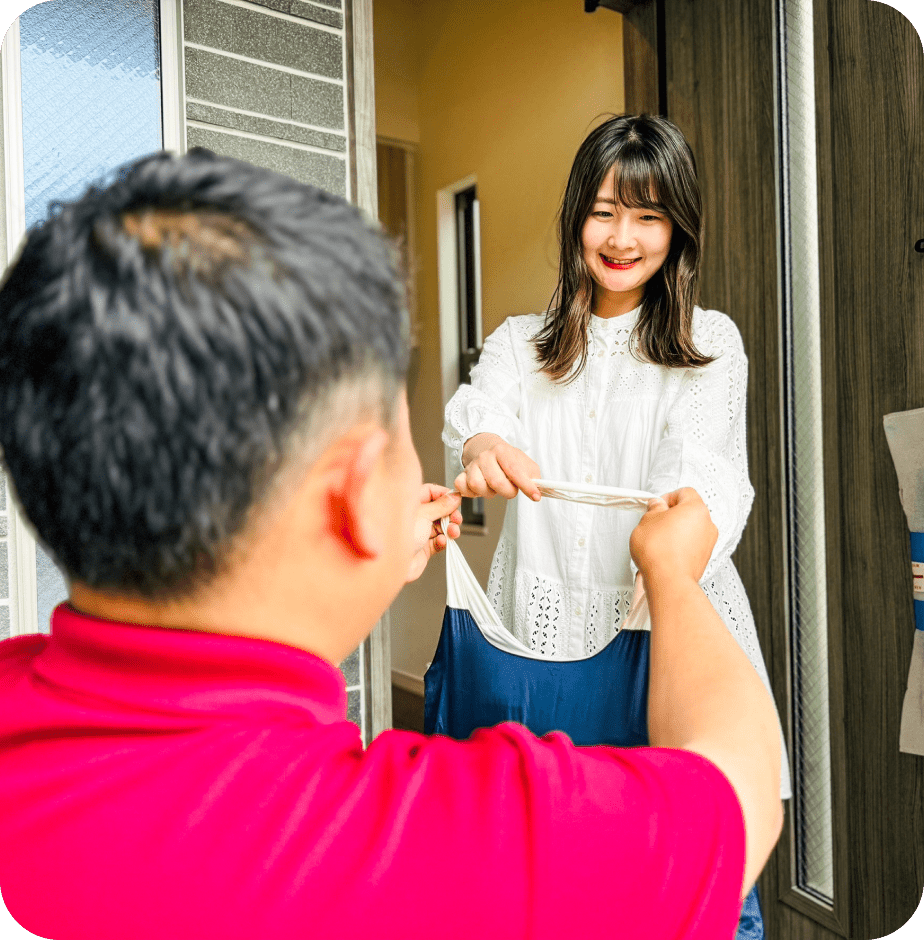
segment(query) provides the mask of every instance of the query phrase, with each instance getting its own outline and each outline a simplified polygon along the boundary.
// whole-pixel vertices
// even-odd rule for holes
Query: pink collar
[[[335,666],[306,651],[267,640],[104,621],[81,614],[65,603],[53,611],[51,636],[43,638],[46,647],[33,661],[34,675],[58,689],[61,695],[102,699],[115,706],[173,716],[182,724],[234,719],[261,722],[269,718],[301,724],[327,724],[344,720],[346,713],[345,678]]]

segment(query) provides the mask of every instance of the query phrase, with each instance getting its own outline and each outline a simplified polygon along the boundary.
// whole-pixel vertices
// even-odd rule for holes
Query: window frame
[[[476,341],[479,351],[483,343],[481,264],[480,209],[477,176],[473,174],[437,191],[437,231],[438,249],[437,258],[440,335],[440,362],[444,408],[461,383],[462,337],[460,282],[459,231],[457,216],[457,196],[469,190],[474,190],[472,246],[474,269],[473,297]],[[486,517],[483,513],[480,521],[463,522],[463,532],[467,534],[486,535],[488,531]],[[444,461],[447,485],[452,486],[454,481],[450,477],[451,457],[446,451]]]
[[[2,194],[5,243],[0,265],[4,272],[20,252],[26,229],[20,42],[20,21],[18,15],[7,32],[0,49],[0,68],[2,72],[2,100],[4,183]],[[159,43],[161,55],[161,122],[163,149],[178,153],[185,153],[185,105],[182,45],[182,0],[159,0]],[[39,631],[38,618],[35,533],[18,506],[10,484],[7,479],[8,525],[10,636],[33,634]]]
[[[800,688],[798,631],[800,626],[792,551],[797,540],[791,530],[792,467],[787,412],[794,404],[787,389],[793,364],[786,351],[792,312],[790,256],[793,250],[790,238],[789,162],[787,85],[786,0],[774,0],[774,105],[776,141],[776,180],[779,305],[780,397],[780,470],[784,488],[781,494],[783,544],[779,545],[783,556],[786,635],[786,697],[790,763],[794,795],[776,855],[779,901],[836,935],[847,937],[851,913],[847,837],[848,830],[843,711],[844,696],[841,639],[844,631],[839,599],[841,590],[837,561],[841,556],[837,491],[830,468],[837,466],[836,419],[831,409],[832,399],[822,385],[820,418],[822,426],[823,469],[823,548],[827,558],[825,569],[826,598],[824,603],[829,727],[833,888],[831,899],[822,897],[800,883],[802,875],[798,861],[800,831],[796,818],[796,792],[798,788],[797,728]],[[813,2],[814,99],[816,149],[827,138],[825,85],[819,76],[819,46],[826,41],[825,23],[819,21],[819,6]],[[825,245],[822,228],[825,179],[820,163],[822,154],[817,151],[818,285],[822,292],[830,271],[830,246]],[[832,360],[832,334],[822,330],[819,368],[824,377]]]

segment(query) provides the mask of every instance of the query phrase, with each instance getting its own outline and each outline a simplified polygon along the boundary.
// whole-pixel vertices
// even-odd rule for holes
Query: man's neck
[[[303,597],[303,603],[293,603],[294,597],[253,590],[253,585],[219,583],[202,592],[178,598],[158,600],[97,590],[80,583],[71,584],[69,603],[78,612],[97,619],[168,629],[194,630],[218,634],[263,639],[304,650],[338,666],[368,634],[358,623],[352,631],[345,621],[350,621],[349,604],[344,603],[335,614],[324,602],[312,603]],[[337,596],[332,590],[326,597]]]

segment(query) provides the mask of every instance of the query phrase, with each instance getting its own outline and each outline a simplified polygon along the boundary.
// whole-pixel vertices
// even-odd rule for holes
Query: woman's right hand
[[[533,479],[541,476],[538,465],[522,451],[511,445],[495,434],[483,433],[474,436],[467,441],[463,449],[463,464],[465,468],[454,481],[454,488],[465,497],[487,497],[499,495],[511,500],[520,490],[529,498],[537,501],[542,497]]]

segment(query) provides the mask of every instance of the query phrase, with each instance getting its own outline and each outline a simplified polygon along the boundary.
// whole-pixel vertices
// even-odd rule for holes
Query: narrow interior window
[[[821,326],[812,0],[780,0],[780,145],[782,232],[781,261],[783,411],[788,614],[792,676],[794,885],[824,905],[832,904],[834,891],[828,667],[827,572],[825,541],[821,350]]]

